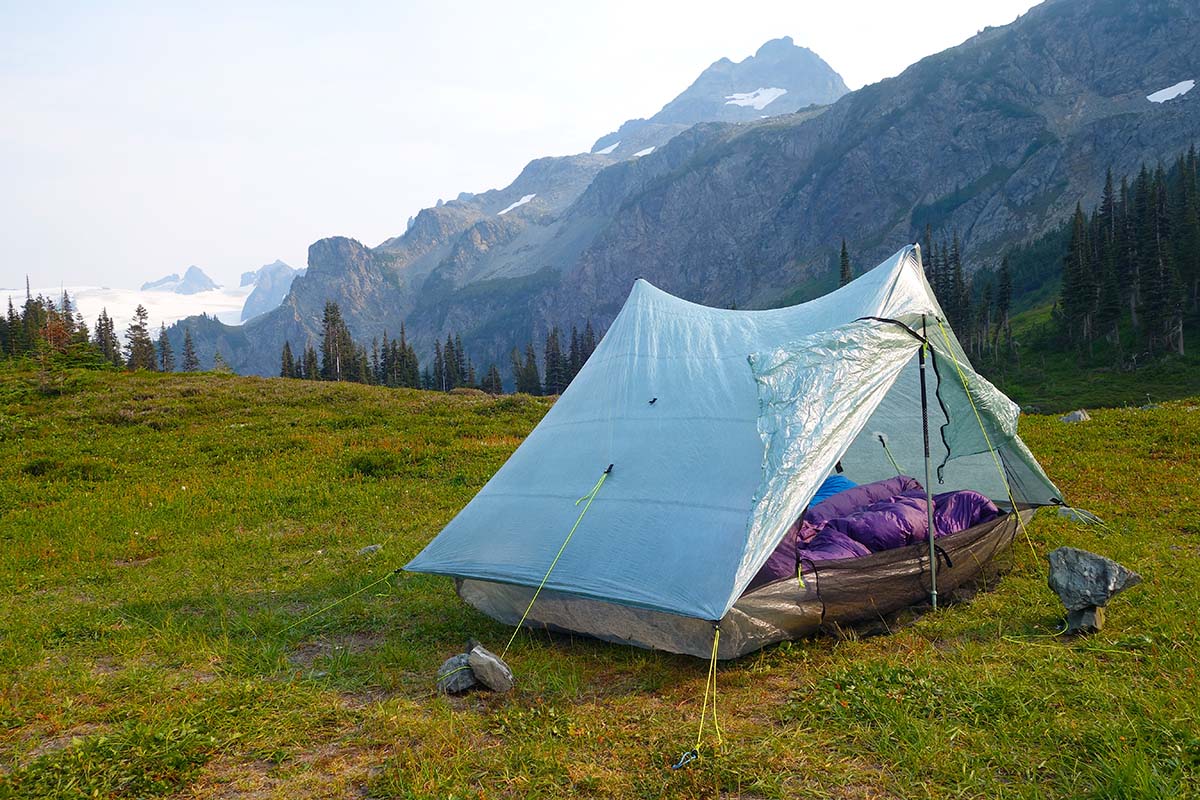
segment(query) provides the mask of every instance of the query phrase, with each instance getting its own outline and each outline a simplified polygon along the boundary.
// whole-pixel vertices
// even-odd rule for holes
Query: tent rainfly
[[[581,633],[607,640],[709,657],[715,624],[720,624],[720,658],[735,657],[777,641],[809,634],[825,622],[875,618],[928,597],[934,569],[938,588],[946,592],[974,575],[1015,533],[1019,514],[1040,505],[1061,503],[1060,494],[1017,435],[1018,407],[973,370],[926,281],[918,246],[907,246],[882,264],[826,296],[794,307],[753,311],[714,309],[682,300],[639,280],[599,346],[562,396],[501,469],[429,545],[406,566],[407,570],[453,576],[462,599],[500,621]],[[818,571],[744,591],[838,461],[858,484],[893,477],[899,468],[918,476],[931,459],[936,492],[973,488],[1010,512],[994,522],[937,540],[939,556],[923,543],[821,565]],[[923,383],[923,342],[932,368]],[[593,498],[582,519],[580,496]],[[886,434],[890,455],[880,444],[878,433]]]

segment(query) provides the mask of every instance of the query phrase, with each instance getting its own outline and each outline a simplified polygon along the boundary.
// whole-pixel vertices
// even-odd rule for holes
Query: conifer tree
[[[165,372],[173,372],[175,369],[175,363],[173,351],[168,338],[165,323],[160,323],[160,331],[157,344],[159,370]]]
[[[843,238],[841,243],[840,264],[839,287],[847,285],[853,280],[853,273],[845,239]]]
[[[282,349],[281,358],[281,362],[280,377],[287,378],[292,378],[296,377],[296,367],[289,341],[285,341]]]
[[[227,374],[232,374],[234,371],[222,355],[219,350],[214,352],[213,367],[212,371],[216,373]]]
[[[190,328],[185,328],[183,351],[183,360],[182,364],[184,372],[196,372],[200,370],[200,363],[195,348],[194,341],[191,334]]]
[[[322,321],[321,362],[320,375],[322,380],[333,381],[348,380],[359,371],[357,361],[358,353],[336,302],[326,301]]]
[[[503,389],[502,380],[497,366],[493,363],[489,367],[481,384],[481,389],[489,394],[496,395],[503,393]]]
[[[1012,344],[1010,317],[1013,285],[1009,258],[1007,253],[1002,260],[999,277],[999,283],[996,298],[996,314],[997,324],[993,340],[993,351],[997,350],[997,343],[1003,335],[1006,352],[1011,352]]]
[[[144,306],[138,304],[134,316],[127,329],[125,350],[126,364],[127,368],[132,370],[143,369],[152,371],[156,369],[156,357],[154,345],[149,335],[147,323],[148,313]]]
[[[320,380],[321,378],[317,352],[310,342],[306,344],[303,360],[303,378],[310,380]]]
[[[560,343],[560,335],[558,327],[553,327],[547,337],[544,350],[545,394],[550,395],[559,395],[567,387],[566,371]]]

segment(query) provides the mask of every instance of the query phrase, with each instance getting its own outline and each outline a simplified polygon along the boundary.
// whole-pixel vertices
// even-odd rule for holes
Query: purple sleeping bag
[[[999,508],[987,497],[978,492],[970,490],[962,490],[934,495],[936,538],[958,532],[994,519],[1001,515]]]
[[[800,520],[788,530],[776,548],[747,587],[746,592],[776,580],[796,575],[797,567],[797,548],[800,543],[797,538],[797,532]],[[813,506],[856,486],[853,482],[843,476],[837,474],[828,476],[818,488],[811,502]]]
[[[808,543],[796,551],[799,563],[803,566],[805,561],[811,562],[853,558],[869,555],[870,551],[867,547],[837,530],[826,528],[820,532]]]
[[[927,540],[928,518],[925,491],[919,482],[908,476],[897,477],[840,491],[811,506],[783,538],[776,549],[745,590],[751,590],[770,582],[795,575],[798,564],[859,557]],[[934,495],[935,538],[955,533],[999,517],[1001,511],[985,496],[970,489]]]
[[[863,509],[828,520],[821,531],[836,530],[865,546],[873,553],[905,546],[918,539],[925,539],[928,528],[927,504],[924,496],[913,498],[912,493],[873,503]]]
[[[801,542],[806,542],[812,539],[824,524],[834,518],[847,516],[876,502],[888,500],[914,490],[923,491],[923,487],[916,479],[906,476],[896,477],[861,485],[838,493],[829,498],[811,506],[799,522],[797,534]]]

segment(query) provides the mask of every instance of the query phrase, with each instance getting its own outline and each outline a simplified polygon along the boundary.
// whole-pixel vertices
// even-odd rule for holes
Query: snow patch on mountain
[[[618,139],[618,141],[600,150],[595,151],[595,154],[600,155],[607,155],[612,154],[621,143]]]
[[[1190,91],[1195,85],[1195,80],[1190,79],[1182,81],[1146,96],[1148,101],[1155,103],[1162,103],[1174,99],[1183,95]]]
[[[724,97],[727,105],[748,106],[757,110],[761,110],[780,97],[787,93],[786,89],[775,87],[761,87],[751,92],[743,93],[735,93]]]
[[[532,193],[523,196],[518,200],[514,202],[502,210],[498,212],[498,215],[503,215],[513,210],[530,202],[536,197],[536,193]]]
[[[656,148],[655,146],[651,146],[633,154],[632,158],[640,158],[648,155],[653,152]]]

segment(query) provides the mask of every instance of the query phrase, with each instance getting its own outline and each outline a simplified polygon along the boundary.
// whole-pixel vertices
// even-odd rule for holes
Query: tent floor
[[[810,636],[829,624],[846,625],[886,619],[887,615],[929,599],[928,545],[924,542],[853,559],[819,562],[813,570],[805,570],[803,584],[795,576],[766,585],[742,596],[720,622],[719,659],[733,659],[777,642]],[[611,642],[708,658],[712,651],[713,622],[579,597],[544,589],[525,621],[525,626],[565,633],[581,634]],[[981,574],[993,559],[1009,546],[1018,529],[1016,514],[1009,515],[936,540],[942,552],[937,569],[939,595],[944,597]],[[470,579],[457,579],[457,591],[464,601],[496,620],[511,625],[517,625],[535,592],[534,588]],[[1027,522],[1034,510],[1020,512]]]

